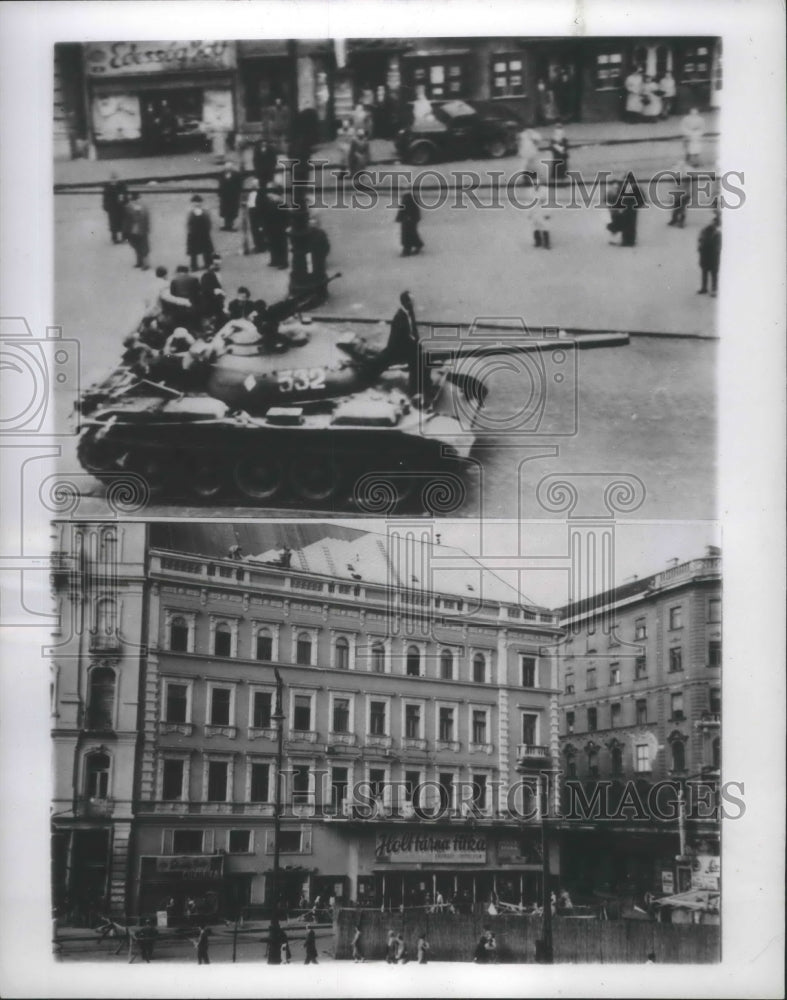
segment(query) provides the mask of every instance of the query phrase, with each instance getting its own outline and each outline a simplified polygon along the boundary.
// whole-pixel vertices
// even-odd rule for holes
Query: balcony
[[[290,730],[287,739],[289,743],[300,743],[313,744],[318,741],[319,734],[317,731],[297,730]]]
[[[381,734],[371,734],[367,733],[365,738],[366,746],[370,748],[391,749],[393,742],[391,735]]]
[[[121,642],[117,634],[96,633],[89,636],[89,651],[93,653],[102,653],[106,654],[113,653],[120,653],[122,646]]]
[[[178,734],[188,736],[192,735],[194,731],[194,726],[192,723],[180,722],[172,722],[163,720],[158,723],[158,730],[160,735],[169,734]]]
[[[115,800],[110,798],[103,798],[81,797],[77,803],[77,812],[81,817],[90,818],[106,818],[113,816],[115,805]]]
[[[721,723],[721,713],[719,712],[704,711],[701,715],[700,719],[696,721],[696,726],[703,729],[708,729],[719,728]]]
[[[519,744],[517,747],[517,763],[519,767],[537,767],[549,763],[551,756],[549,748],[550,747],[530,744]]]
[[[405,737],[402,741],[402,748],[406,750],[426,751],[427,747],[427,743],[426,739],[414,737]]]
[[[493,744],[489,743],[481,743],[471,742],[469,745],[469,751],[472,753],[484,753],[488,755],[493,753]]]
[[[460,741],[447,739],[437,739],[435,742],[435,750],[440,751],[444,751],[459,752],[461,746]]]
[[[248,727],[247,734],[249,740],[264,739],[274,741],[277,739],[277,732],[275,728],[271,727]]]
[[[328,747],[356,746],[357,738],[355,733],[343,732],[329,732],[327,743]]]
[[[237,726],[228,725],[206,724],[204,728],[206,738],[221,736],[232,739],[236,738],[237,734]]]

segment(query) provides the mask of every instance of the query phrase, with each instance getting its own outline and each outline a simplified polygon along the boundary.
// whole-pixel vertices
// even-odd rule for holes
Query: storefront
[[[144,856],[140,857],[139,880],[139,915],[151,915],[157,912],[166,912],[171,923],[195,923],[201,920],[211,922],[224,915],[227,904],[223,854],[209,855],[188,855]]]
[[[91,140],[99,157],[172,153],[200,147],[222,150],[235,131],[235,43],[231,41],[188,41],[184,42],[121,42],[87,43],[84,48],[85,71]]]

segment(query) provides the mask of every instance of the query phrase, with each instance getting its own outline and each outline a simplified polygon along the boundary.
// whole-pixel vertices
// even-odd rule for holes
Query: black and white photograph
[[[770,0],[490,3],[355,0],[107,2],[0,4],[0,197],[2,201],[0,622],[3,646],[0,755],[5,818],[0,853],[0,987],[5,996],[627,996],[638,964],[637,995],[778,997],[784,989],[784,507],[785,233],[784,10]]]

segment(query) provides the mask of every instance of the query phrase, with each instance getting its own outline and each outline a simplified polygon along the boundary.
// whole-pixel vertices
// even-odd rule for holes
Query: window
[[[252,727],[257,728],[269,728],[272,723],[272,693],[268,691],[254,691],[252,698]]]
[[[107,799],[109,788],[110,758],[108,754],[100,752],[87,755],[85,765],[85,789],[87,797],[93,799]]]
[[[716,737],[712,743],[712,767],[717,770],[719,770],[721,765],[721,755],[720,738]]]
[[[189,685],[167,681],[166,685],[165,702],[165,714],[164,721],[184,724],[188,722],[188,705]]]
[[[440,655],[440,675],[441,679],[449,680],[453,680],[453,656],[450,650],[444,649]]]
[[[350,650],[348,641],[345,637],[341,636],[336,640],[335,647],[335,663],[336,669],[343,670],[348,670],[350,665]]]
[[[566,770],[567,778],[572,779],[577,778],[577,770],[576,761],[574,757],[568,757],[566,763]]]
[[[709,48],[705,45],[691,45],[685,49],[683,64],[683,82],[693,82],[706,81],[710,79],[710,73],[711,61]]]
[[[720,688],[711,688],[709,694],[709,709],[711,713],[717,714],[721,714],[721,692]]]
[[[473,710],[472,715],[472,742],[478,744],[485,744],[487,741],[487,714],[485,710]]]
[[[418,787],[421,783],[421,775],[419,771],[404,771],[404,793],[405,801],[411,803],[416,807],[421,803],[419,802],[420,796],[417,792]]]
[[[522,713],[522,744],[532,745],[538,745],[538,715],[529,713]]]
[[[592,778],[596,778],[599,776],[598,751],[594,749],[588,751],[588,775]]]
[[[307,765],[296,765],[293,769],[293,804],[298,805],[310,804],[310,767]]]
[[[686,768],[685,753],[685,748],[684,743],[680,740],[675,740],[672,744],[672,771],[684,771]]]
[[[588,731],[593,732],[597,730],[597,722],[598,716],[596,707],[589,707],[587,710],[587,715]]]
[[[246,854],[251,853],[251,830],[230,830],[228,840],[228,850],[230,854]]]
[[[566,729],[566,734],[573,734],[575,725],[575,713],[572,711],[568,711],[565,713]]]
[[[710,640],[708,644],[708,667],[720,667],[722,660],[722,644],[720,640]]]
[[[453,772],[438,772],[438,782],[440,789],[440,805],[441,809],[453,809],[455,805],[454,797],[455,785]]]
[[[684,719],[683,694],[682,692],[673,692],[670,696],[671,719],[674,721],[680,721]]]
[[[280,830],[279,841],[280,851],[284,853],[302,853],[302,831],[298,830]]]
[[[226,657],[230,657],[232,652],[232,631],[229,625],[225,622],[221,622],[216,625],[214,636],[214,647],[213,652],[215,656]]]
[[[96,607],[96,629],[92,644],[94,648],[113,649],[117,647],[119,641],[117,633],[117,610],[115,601],[109,597],[98,601]]]
[[[621,673],[619,664],[615,663],[610,665],[610,686],[621,685]]]
[[[369,731],[371,735],[386,735],[386,702],[378,701],[371,701],[369,712]]]
[[[333,767],[331,770],[331,805],[336,812],[341,812],[347,799],[348,787],[348,767]]]
[[[311,708],[312,700],[310,695],[295,695],[293,701],[293,715],[292,728],[297,731],[311,731]]]
[[[258,630],[256,634],[256,644],[255,655],[258,660],[269,661],[273,660],[273,638],[270,629],[263,627]]]
[[[710,623],[720,623],[722,619],[722,603],[720,598],[711,598],[708,602],[708,608],[707,621]]]
[[[405,734],[406,738],[416,739],[421,737],[421,706],[414,704],[405,704]]]
[[[649,749],[647,744],[637,744],[635,750],[635,770],[640,773],[651,771]]]
[[[300,633],[297,638],[296,649],[296,663],[299,665],[311,665],[312,657],[312,639],[308,633]]]
[[[417,92],[419,86],[423,86],[426,97],[431,100],[453,98],[459,97],[464,92],[463,79],[463,65],[461,61],[446,62],[442,61],[430,63],[422,62],[416,65],[413,70],[413,89]]]
[[[646,617],[635,619],[635,634],[634,636],[635,640],[643,640],[647,638],[647,632]]]
[[[639,725],[647,724],[648,718],[647,703],[647,699],[638,699],[635,704],[636,722]]]
[[[670,630],[673,630],[682,628],[682,606],[676,606],[669,609],[669,626]]]
[[[179,616],[171,619],[169,631],[169,649],[172,651],[184,652],[188,651],[189,629],[188,623],[184,617]]]
[[[345,733],[349,732],[350,711],[350,702],[349,698],[334,698],[333,706],[332,731],[336,733]]]
[[[91,730],[101,731],[112,730],[113,725],[115,694],[115,672],[109,667],[95,667],[90,671],[86,720],[86,727]]]
[[[175,829],[172,835],[172,849],[174,854],[191,854],[203,852],[203,830]]]
[[[210,701],[210,725],[225,726],[231,725],[231,710],[232,690],[229,688],[217,687],[213,687],[210,692],[211,696]]]
[[[369,777],[370,795],[372,799],[382,801],[384,795],[386,782],[385,779],[385,769],[370,768],[369,773]]]
[[[207,801],[227,801],[228,785],[228,763],[224,761],[208,761],[208,768],[207,795]]]
[[[483,811],[487,809],[488,799],[488,783],[486,774],[471,773],[471,800],[473,807],[479,811]]]
[[[523,61],[521,55],[497,55],[492,57],[491,92],[492,97],[500,97],[523,96],[525,92],[524,82]]]
[[[454,737],[454,709],[450,707],[440,707],[439,712],[438,739],[442,741],[453,741]]]
[[[623,773],[623,762],[622,749],[615,745],[611,750],[610,756],[611,766],[611,775],[618,776]]]
[[[486,683],[486,660],[483,654],[478,653],[474,655],[472,663],[472,674],[474,683]]]
[[[588,667],[586,675],[586,690],[592,690],[596,689],[597,685],[596,680],[596,668]]]
[[[383,643],[379,642],[373,642],[371,649],[371,668],[373,672],[384,673],[385,669],[385,649]]]
[[[617,52],[596,53],[595,74],[595,84],[597,90],[614,89],[620,86],[622,78],[622,53]]]
[[[669,672],[678,672],[682,671],[682,647],[673,647],[669,649]]]
[[[409,676],[420,676],[420,652],[418,648],[414,646],[410,646],[407,651],[406,658],[406,674]]]
[[[573,673],[566,675],[565,686],[565,694],[574,694],[575,688],[574,681],[574,677]]]
[[[524,656],[521,659],[522,681],[522,686],[526,688],[532,688],[536,687],[536,657]]]
[[[251,802],[255,802],[268,803],[270,795],[270,773],[271,765],[267,763],[256,762],[252,762],[250,772],[250,786],[249,793]]]
[[[613,728],[620,726],[621,720],[621,703],[612,703],[610,707],[610,726]]]
[[[635,659],[635,679],[642,679],[647,677],[647,658],[644,656],[637,656]]]
[[[184,760],[168,759],[164,759],[162,769],[162,799],[166,801],[181,800],[183,793],[184,767]]]

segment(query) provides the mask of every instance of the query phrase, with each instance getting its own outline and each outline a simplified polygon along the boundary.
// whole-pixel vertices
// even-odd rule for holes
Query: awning
[[[695,890],[653,900],[655,906],[666,906],[672,908],[682,908],[707,912],[718,912],[720,908],[720,893],[709,890]]]

